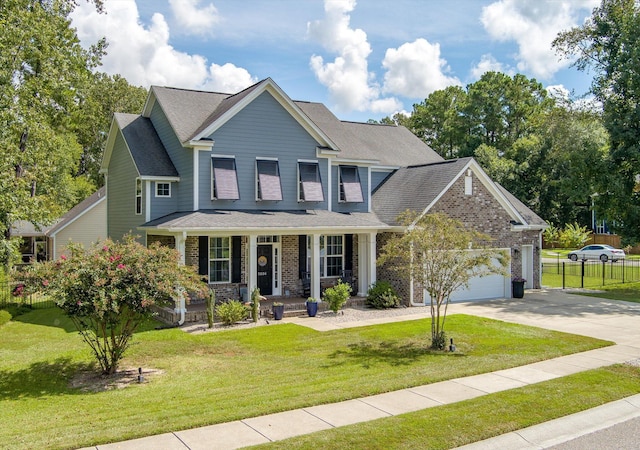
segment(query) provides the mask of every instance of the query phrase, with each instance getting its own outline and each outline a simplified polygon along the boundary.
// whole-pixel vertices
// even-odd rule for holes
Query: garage
[[[450,302],[456,302],[480,300],[496,298],[507,298],[511,296],[511,288],[510,277],[498,274],[481,277],[476,277],[471,279],[468,288],[463,288],[456,291],[450,297]],[[510,274],[511,270],[510,264],[506,271]],[[429,298],[427,293],[425,298]],[[497,264],[496,260],[493,264]]]

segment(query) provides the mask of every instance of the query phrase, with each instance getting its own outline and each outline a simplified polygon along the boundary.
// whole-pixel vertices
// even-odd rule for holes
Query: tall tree
[[[577,58],[574,63],[579,70],[591,69],[596,73],[592,85],[592,91],[602,103],[604,124],[609,134],[610,150],[607,170],[618,175],[604,185],[600,186],[597,199],[600,208],[605,210],[627,240],[637,242],[640,238],[640,191],[638,181],[640,177],[640,2],[632,0],[603,0],[600,6],[594,9],[592,15],[583,25],[559,34],[553,45],[560,54],[568,58]]]
[[[78,93],[91,75],[91,69],[97,66],[102,52],[101,43],[87,52],[80,45],[74,30],[70,25],[69,15],[75,6],[75,0],[0,0],[0,261],[6,264],[11,250],[10,225],[17,220],[25,220],[40,224],[46,223],[75,202],[73,175],[82,150],[72,131],[71,122],[78,105]],[[94,2],[100,10],[100,3]]]
[[[93,74],[78,100],[78,107],[73,118],[73,130],[82,149],[77,170],[76,176],[85,177],[90,180],[92,185],[99,186],[103,184],[102,178],[99,171],[103,153],[113,114],[117,112],[128,113],[140,113],[143,109],[147,94],[147,90],[142,87],[131,86],[123,77],[118,75],[112,76],[100,72]]]

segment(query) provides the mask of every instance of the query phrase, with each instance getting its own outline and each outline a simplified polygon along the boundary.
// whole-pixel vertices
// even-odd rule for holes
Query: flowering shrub
[[[115,373],[118,364],[130,343],[130,339],[138,326],[153,314],[152,307],[157,304],[165,304],[183,294],[184,290],[203,296],[207,294],[207,288],[193,267],[181,265],[179,253],[175,250],[155,244],[147,248],[139,243],[131,236],[126,236],[122,242],[105,241],[86,250],[79,245],[73,243],[69,247],[70,256],[63,256],[59,260],[34,264],[25,274],[25,286],[22,293],[41,291],[49,295],[64,312],[69,316],[87,344],[91,347],[104,374]]]

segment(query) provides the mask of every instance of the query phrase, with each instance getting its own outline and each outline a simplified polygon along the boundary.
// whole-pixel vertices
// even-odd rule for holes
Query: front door
[[[258,245],[257,250],[257,286],[260,290],[261,295],[273,295],[273,263],[272,258],[273,252],[272,245]]]

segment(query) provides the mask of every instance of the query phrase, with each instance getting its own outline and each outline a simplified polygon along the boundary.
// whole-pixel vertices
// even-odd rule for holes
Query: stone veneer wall
[[[473,195],[464,195],[465,186],[464,175],[459,178],[432,208],[430,212],[441,212],[461,221],[466,226],[489,235],[493,239],[490,243],[491,247],[511,249],[511,272],[512,278],[522,276],[522,255],[521,246],[526,245],[533,245],[533,261],[539,261],[540,255],[539,241],[540,231],[512,231],[510,222],[511,218],[495,198],[479,180],[474,173],[473,178]],[[397,290],[404,302],[408,305],[409,283],[400,279],[389,270],[383,267],[378,270],[377,279],[391,282]],[[534,280],[534,288],[540,288],[540,265],[535,263],[533,268]],[[389,233],[378,234],[377,245],[378,253],[389,237]],[[414,301],[422,302],[422,289],[415,287],[414,292]]]

